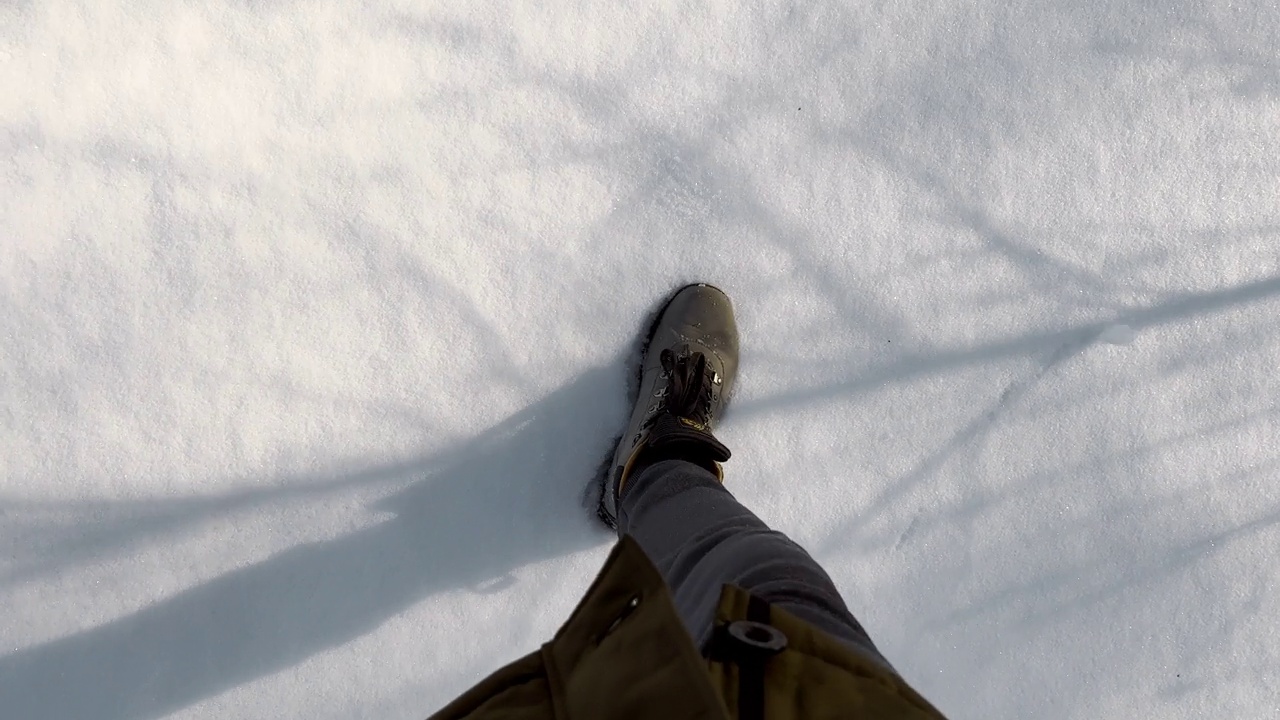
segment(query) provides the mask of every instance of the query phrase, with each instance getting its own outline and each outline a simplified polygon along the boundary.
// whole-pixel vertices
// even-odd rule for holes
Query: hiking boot
[[[618,500],[625,491],[633,469],[667,459],[683,459],[705,467],[723,481],[722,463],[728,460],[731,452],[711,433],[730,397],[738,363],[738,335],[730,299],[720,290],[704,283],[682,287],[659,313],[650,331],[641,360],[638,397],[628,426],[603,477],[598,514],[607,525],[617,528]]]

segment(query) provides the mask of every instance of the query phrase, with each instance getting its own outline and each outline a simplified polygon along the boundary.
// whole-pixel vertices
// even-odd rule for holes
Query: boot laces
[[[689,345],[684,345],[679,354],[669,349],[663,349],[660,358],[663,374],[668,379],[663,398],[667,410],[677,416],[687,418],[703,425],[709,425],[712,408],[714,387],[719,381],[719,375],[709,368],[704,354],[700,352],[690,352]]]

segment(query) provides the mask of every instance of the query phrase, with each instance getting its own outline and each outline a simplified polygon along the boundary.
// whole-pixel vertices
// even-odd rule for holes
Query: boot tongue
[[[707,363],[705,355],[700,352],[690,352],[688,345],[684,345],[679,356],[669,349],[664,349],[660,357],[663,369],[667,372],[669,379],[668,408],[672,414],[685,418],[693,422],[693,427],[706,430],[707,412],[710,397],[707,373]]]

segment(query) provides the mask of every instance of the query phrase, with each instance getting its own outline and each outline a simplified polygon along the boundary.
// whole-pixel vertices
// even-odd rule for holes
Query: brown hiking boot
[[[738,364],[738,335],[731,302],[723,292],[708,284],[695,284],[679,289],[659,314],[650,331],[641,361],[638,396],[630,422],[604,475],[597,515],[611,527],[616,527],[618,500],[637,461],[643,455],[645,464],[662,459],[680,458],[706,467],[723,480],[722,463],[730,458],[730,451],[711,433],[730,397]]]

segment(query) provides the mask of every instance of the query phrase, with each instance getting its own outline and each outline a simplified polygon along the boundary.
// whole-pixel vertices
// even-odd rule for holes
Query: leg
[[[673,593],[678,612],[700,648],[710,639],[716,602],[723,584],[734,584],[776,606],[781,607],[890,668],[843,601],[826,572],[803,549],[781,533],[772,530],[736,500],[708,469],[684,460],[663,460],[635,470],[625,486],[619,506],[618,533],[632,535],[658,566]]]

